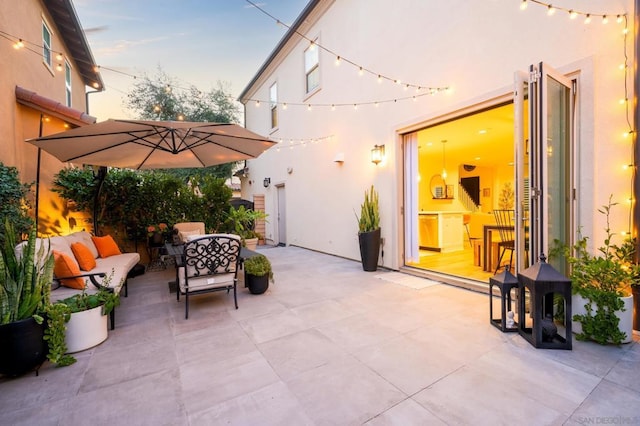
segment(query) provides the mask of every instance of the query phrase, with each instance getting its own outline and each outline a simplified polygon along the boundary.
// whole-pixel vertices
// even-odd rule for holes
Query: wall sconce
[[[268,188],[270,185],[271,180],[268,176],[267,178],[264,178],[263,182],[263,186],[266,188]]]
[[[385,145],[374,145],[374,147],[371,151],[371,162],[377,165],[381,162],[382,162],[384,157],[385,151]]]

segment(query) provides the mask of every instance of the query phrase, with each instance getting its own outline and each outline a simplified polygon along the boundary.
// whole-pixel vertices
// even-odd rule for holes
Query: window
[[[278,127],[278,122],[277,99],[277,83],[272,83],[274,84],[270,87],[269,96],[270,103],[271,119],[271,129]]]
[[[43,20],[42,26],[43,48],[43,60],[48,67],[52,70],[52,58],[51,31],[47,25]]]
[[[71,67],[69,63],[65,59],[65,94],[66,106],[71,107],[72,105],[72,92],[71,71]]]
[[[309,94],[310,93],[319,87],[319,50],[314,41],[304,52],[304,57],[306,80],[306,93]]]

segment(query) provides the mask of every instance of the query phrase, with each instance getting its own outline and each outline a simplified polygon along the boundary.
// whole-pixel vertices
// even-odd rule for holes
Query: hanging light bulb
[[[14,43],[13,47],[17,50],[24,48],[24,43],[22,39],[20,39],[15,43]]]
[[[576,19],[578,15],[577,11],[571,10],[569,12],[569,18],[572,19]]]
[[[62,61],[63,57],[63,56],[61,53],[57,53],[56,56],[56,60],[61,61]]]
[[[528,6],[528,1],[526,0],[522,0],[520,5],[520,9],[522,10],[526,10]]]
[[[337,56],[335,61],[335,65],[338,66],[340,65],[341,61],[341,57],[339,56]]]
[[[608,23],[608,19],[607,15],[603,15],[602,22],[602,24],[606,24]]]
[[[616,22],[619,24],[623,22],[623,16],[621,15],[617,15]]]
[[[555,14],[556,10],[553,6],[553,5],[550,4],[549,3],[547,12],[548,16],[551,16]]]
[[[59,72],[61,72],[63,69],[62,65],[59,62],[56,66],[56,70]]]
[[[591,15],[589,14],[587,14],[584,21],[585,24],[589,24],[591,21]]]
[[[363,68],[361,67],[359,67],[358,75],[361,76],[364,74]]]

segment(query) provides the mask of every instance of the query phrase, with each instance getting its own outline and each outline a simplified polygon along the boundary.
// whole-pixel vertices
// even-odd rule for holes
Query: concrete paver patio
[[[58,369],[45,362],[38,377],[31,373],[16,379],[0,378],[0,425],[203,425],[226,424],[249,425],[282,425],[583,424],[640,424],[640,338],[620,347],[575,341],[573,351],[535,349],[515,333],[503,334],[488,323],[488,296],[391,271],[363,272],[359,263],[295,247],[262,248],[272,262],[276,280],[264,295],[253,295],[239,286],[239,310],[233,309],[233,297],[220,292],[191,298],[189,320],[184,320],[184,299],[178,302],[166,284],[174,277],[175,271],[150,272],[129,281],[129,296],[116,311],[116,327],[101,346],[76,354],[77,364]]]

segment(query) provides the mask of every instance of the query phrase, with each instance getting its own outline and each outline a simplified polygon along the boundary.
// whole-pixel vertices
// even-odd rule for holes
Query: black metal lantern
[[[572,315],[571,296],[571,281],[546,262],[546,258],[543,253],[537,263],[518,274],[518,330],[520,335],[536,348],[572,350],[571,319]],[[563,316],[564,323],[557,324],[553,315]],[[554,295],[562,296],[563,303],[554,302]],[[558,309],[554,313],[554,304]]]
[[[503,332],[514,332],[518,331],[518,325],[514,318],[514,313],[512,310],[512,299],[511,295],[512,291],[517,291],[518,287],[518,280],[510,271],[510,265],[506,265],[504,271],[490,278],[489,283],[490,323]],[[494,301],[493,288],[495,285],[500,291],[500,298],[501,314],[500,318],[494,318],[493,309]]]

